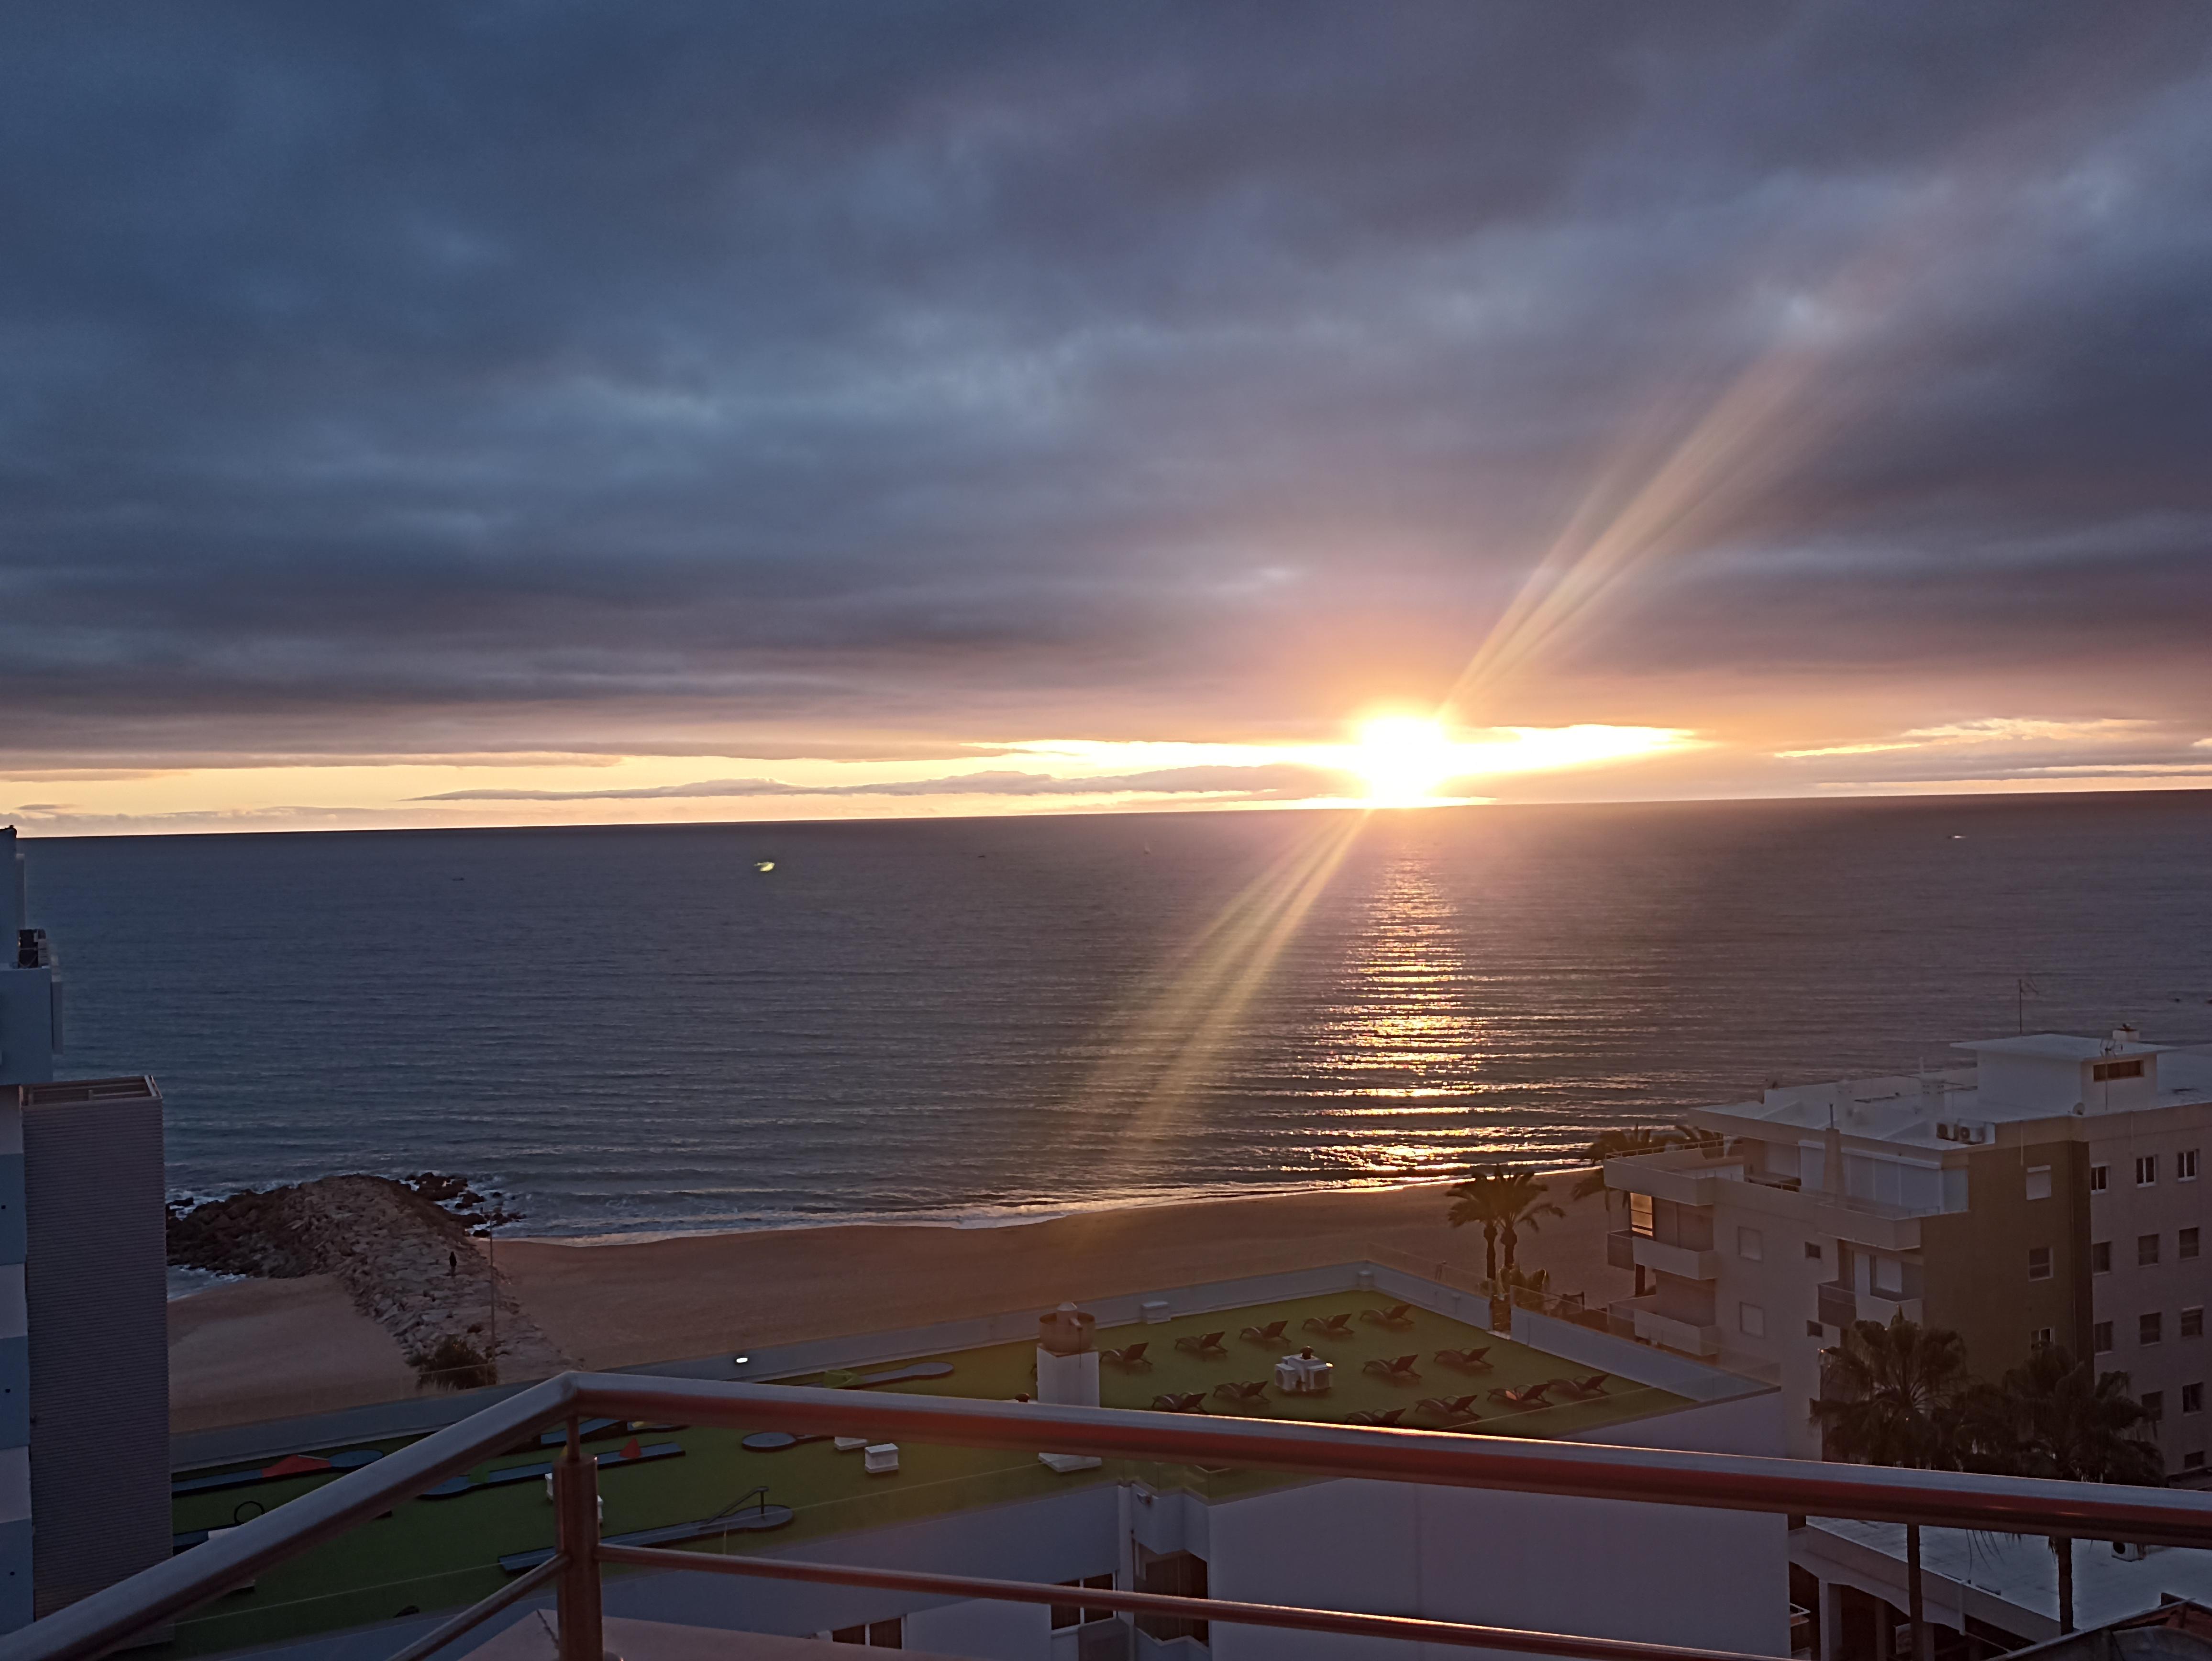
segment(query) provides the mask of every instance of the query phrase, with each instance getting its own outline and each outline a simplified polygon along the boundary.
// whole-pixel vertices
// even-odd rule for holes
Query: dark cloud
[[[0,320],[0,745],[23,753],[653,749],[754,756],[948,753],[942,737],[1298,729],[1381,692],[1440,694],[1594,482],[1662,458],[1723,390],[1784,350],[1820,360],[1769,423],[1798,441],[1712,481],[1658,559],[1547,648],[1547,696],[1595,719],[1661,717],[1636,689],[1723,669],[1960,680],[2034,665],[2057,705],[2203,706],[2212,453],[2212,26],[2197,6],[1694,4],[1646,9],[1283,6],[291,4],[15,8],[1,64]]]

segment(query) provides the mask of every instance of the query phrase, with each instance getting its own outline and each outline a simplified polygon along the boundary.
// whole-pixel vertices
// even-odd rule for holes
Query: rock
[[[462,1179],[423,1173],[406,1182],[362,1175],[337,1176],[173,1209],[168,1219],[168,1260],[173,1264],[265,1279],[331,1274],[347,1287],[358,1308],[390,1330],[410,1357],[434,1351],[442,1341],[489,1325],[495,1307],[497,1341],[492,1358],[506,1378],[544,1376],[570,1365],[528,1317],[503,1285],[494,1289],[485,1258],[474,1245],[468,1225],[482,1215],[449,1212],[441,1202],[481,1206],[483,1202]]]

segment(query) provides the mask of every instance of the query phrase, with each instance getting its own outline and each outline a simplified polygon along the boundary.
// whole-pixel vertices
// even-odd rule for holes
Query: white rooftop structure
[[[1930,1619],[1960,1630],[1967,1615],[2036,1640],[2059,1634],[2056,1562],[2048,1542],[2039,1536],[1933,1528],[1922,1530],[1924,1592]],[[2143,1613],[2173,1597],[2212,1603],[2212,1552],[2124,1544],[2118,1549],[2103,1539],[2081,1539],[2074,1545],[2075,1622],[2083,1630]],[[1905,1529],[1902,1524],[1814,1518],[1791,1536],[1791,1561],[1829,1582],[1853,1585],[1902,1609],[1905,1604]]]
[[[1985,1141],[1994,1127],[2063,1116],[2081,1116],[2212,1102],[2212,1055],[2200,1050],[2060,1034],[2039,1034],[1954,1044],[1975,1056],[1977,1064],[1901,1074],[1769,1088],[1759,1101],[1700,1108],[1686,1116],[1703,1127],[1741,1135],[1748,1121],[1780,1129],[1841,1133],[1847,1137],[1929,1149]]]

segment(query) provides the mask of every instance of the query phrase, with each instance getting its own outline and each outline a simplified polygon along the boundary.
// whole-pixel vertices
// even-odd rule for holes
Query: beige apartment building
[[[2203,1327],[2212,1263],[2203,1254],[2203,1152],[2212,1144],[2212,1052],[2147,1043],[2125,1026],[2104,1039],[2045,1033],[1958,1044],[1972,1063],[1928,1073],[1769,1089],[1759,1101],[1696,1110],[1686,1122],[1718,1135],[1715,1144],[1608,1163],[1607,1185],[1629,1196],[1630,1225],[1608,1243],[1614,1263],[1638,1268],[1642,1294],[1613,1306],[1643,1339],[1687,1354],[1777,1375],[1789,1402],[1792,1453],[1816,1457],[1820,1434],[1808,1410],[1820,1387],[1820,1354],[1851,1320],[1905,1317],[1960,1331],[1974,1372],[1992,1378],[2041,1342],[2057,1342],[2130,1377],[2132,1390],[2153,1412],[2170,1473],[2203,1471],[2209,1445],[2204,1397],[2212,1358]]]

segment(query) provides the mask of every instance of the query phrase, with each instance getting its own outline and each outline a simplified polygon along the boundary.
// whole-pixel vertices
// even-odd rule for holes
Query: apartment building
[[[2103,1037],[2039,1034],[1959,1043],[1971,1063],[1917,1074],[1769,1089],[1759,1101],[1696,1110],[1686,1122],[1717,1135],[1713,1144],[1609,1163],[1607,1185],[1629,1196],[1631,1225],[1609,1242],[1613,1262],[1641,1269],[1650,1289],[1614,1307],[1643,1339],[1687,1354],[1771,1372],[1791,1402],[1791,1452],[1817,1456],[1819,1431],[1805,1408],[1820,1391],[1820,1353],[1853,1320],[1905,1317],[1960,1331],[1972,1370],[1993,1378],[2041,1342],[2057,1342],[2129,1376],[2134,1393],[2152,1410],[2170,1473],[2203,1470],[2209,1446],[2204,1396],[2212,1363],[2203,1329],[2212,1265],[2203,1254],[2203,1154],[2212,1146],[2212,1053],[2150,1043],[2124,1026]]]
[[[167,1517],[167,1386],[162,1100],[152,1080],[142,1076],[57,1081],[54,1058],[62,1047],[61,988],[46,932],[29,926],[23,866],[12,827],[0,833],[0,1634],[167,1558],[172,1549]]]

